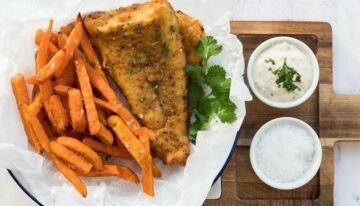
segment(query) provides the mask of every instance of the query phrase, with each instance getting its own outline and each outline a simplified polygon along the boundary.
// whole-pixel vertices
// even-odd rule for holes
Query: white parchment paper
[[[101,2],[96,0],[72,1],[60,0],[56,1],[36,0],[21,0],[19,1],[11,1],[0,7],[0,74],[0,167],[16,170],[21,174],[23,183],[27,185],[36,198],[44,205],[63,205],[70,206],[91,205],[95,206],[106,205],[155,205],[192,206],[201,205],[205,199],[214,179],[226,160],[234,143],[235,137],[245,115],[245,106],[244,101],[252,99],[243,79],[244,63],[241,43],[235,36],[230,34],[229,15],[220,9],[214,12],[207,11],[207,0],[197,1],[171,1],[175,9],[179,9],[201,19],[205,24],[206,33],[215,37],[223,46],[223,53],[210,60],[210,64],[221,64],[227,71],[227,75],[232,78],[230,97],[237,105],[237,121],[232,124],[221,124],[217,118],[213,120],[208,131],[200,131],[197,138],[197,146],[191,145],[191,154],[185,167],[169,167],[157,162],[164,176],[155,180],[155,198],[150,198],[144,194],[141,187],[115,177],[91,178],[83,178],[88,190],[88,198],[82,198],[54,166],[46,156],[41,156],[34,153],[25,136],[10,84],[10,78],[20,72],[28,76],[34,72],[34,57],[36,50],[34,43],[34,36],[37,28],[46,28],[50,18],[54,19],[55,30],[73,20],[78,12],[85,13],[91,11],[112,9],[131,4],[135,1],[106,0]],[[139,170],[133,163],[122,160],[115,160],[120,163],[132,167],[139,175]],[[29,92],[33,89],[29,86]]]

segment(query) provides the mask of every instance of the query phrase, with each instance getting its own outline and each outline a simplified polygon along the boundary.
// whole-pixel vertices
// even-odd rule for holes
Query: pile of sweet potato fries
[[[79,176],[93,177],[98,176],[116,176],[135,183],[139,183],[138,177],[131,169],[105,161],[99,153],[105,154],[115,157],[135,160],[141,169],[143,191],[150,196],[154,196],[154,182],[153,178],[161,176],[159,169],[153,164],[150,149],[149,137],[153,134],[146,128],[142,127],[134,117],[122,104],[109,84],[103,72],[99,61],[85,30],[80,16],[74,21],[74,26],[63,26],[57,34],[52,31],[53,20],[50,20],[47,31],[37,30],[35,40],[38,47],[36,58],[36,73],[25,80],[23,74],[17,74],[11,81],[13,91],[16,98],[17,104],[28,140],[38,154],[45,152],[63,174],[83,196],[87,197],[87,189]],[[35,92],[31,103],[25,82],[35,85]]]

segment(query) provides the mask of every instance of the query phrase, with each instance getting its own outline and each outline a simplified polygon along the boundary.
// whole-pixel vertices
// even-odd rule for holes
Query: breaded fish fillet
[[[154,131],[155,135],[151,139],[151,147],[156,156],[162,159],[165,164],[177,164],[184,165],[189,154],[189,142],[187,134],[187,98],[186,77],[183,69],[186,63],[186,56],[184,50],[178,22],[175,11],[167,2],[158,0],[143,4],[137,4],[127,7],[107,12],[97,12],[91,13],[85,17],[84,22],[87,30],[93,43],[101,55],[103,68],[107,69],[114,80],[121,89],[127,99],[132,111],[145,126]]]
[[[195,19],[184,13],[178,10],[176,14],[178,19],[179,24],[180,32],[182,36],[183,42],[187,57],[187,63],[194,64],[199,64],[201,63],[201,59],[196,53],[196,46],[200,40],[205,34],[203,26],[200,20],[196,19]]]

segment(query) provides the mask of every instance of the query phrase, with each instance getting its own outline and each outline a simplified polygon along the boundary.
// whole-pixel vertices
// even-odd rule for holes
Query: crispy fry
[[[50,121],[49,121],[44,108],[42,108],[37,115],[37,116],[43,127],[43,128],[45,131],[50,140],[51,140],[55,138],[59,136],[58,135],[55,129],[51,124]]]
[[[149,167],[151,172],[151,164],[149,165],[148,155],[144,155],[144,153],[146,153],[144,145],[134,135],[121,119],[118,115],[113,115],[108,118],[108,124],[112,129],[120,140],[142,169],[146,169],[147,171]],[[151,195],[151,193],[148,194]]]
[[[103,170],[103,164],[101,159],[98,154],[89,147],[78,140],[74,138],[68,137],[64,137],[64,136],[56,139],[56,141],[69,149],[83,156],[87,160],[91,163],[92,163],[95,169],[98,170]]]
[[[43,67],[34,75],[27,79],[28,83],[34,84],[38,84],[43,82],[46,80],[50,79],[56,73],[61,76],[61,69],[65,68],[67,67],[63,67],[63,65],[67,65],[70,60],[72,57],[77,47],[79,46],[83,32],[82,28],[80,24],[78,24],[71,33],[64,47],[64,49],[59,50],[44,67]]]
[[[49,43],[48,50],[47,50],[49,58],[50,57],[52,57],[58,50],[57,46],[54,43],[53,39],[55,34],[52,33],[51,38],[50,36],[51,41]],[[41,29],[40,29],[36,31],[35,41],[36,45],[40,45],[42,39],[44,38],[45,34]]]
[[[86,120],[85,111],[82,100],[81,93],[78,89],[72,89],[68,91],[68,102],[70,113],[71,120],[73,129],[78,132],[84,132],[84,131],[86,128]]]
[[[13,92],[16,99],[18,110],[19,110],[23,125],[26,134],[29,142],[33,147],[36,152],[37,153],[41,153],[41,147],[40,143],[35,134],[28,123],[25,118],[26,109],[25,109],[27,104],[28,105],[30,101],[24,77],[22,74],[17,74],[16,76],[11,79],[11,83]]]
[[[42,83],[47,80],[48,80],[54,75],[57,70],[61,69],[63,64],[64,64],[67,57],[64,49],[61,49],[53,56],[47,64],[38,71],[35,75],[28,78],[27,81],[28,83],[33,84],[38,84]]]
[[[40,94],[38,94],[40,93],[36,94],[34,98],[32,103],[29,106],[30,110],[32,110],[34,114],[38,114],[41,109],[43,106],[43,105]]]
[[[56,116],[56,123],[55,128],[60,131],[64,131],[64,130],[68,129],[70,123],[65,109],[63,106],[59,95],[52,95],[49,99],[48,101],[49,107],[50,112],[52,113],[55,118]]]
[[[103,74],[101,66],[96,54],[93,48],[89,38],[86,32],[84,32],[83,37],[81,40],[81,44],[80,44],[83,51],[84,52],[87,59],[91,66],[94,68],[98,71],[99,71],[102,76],[105,77],[105,75]],[[77,20],[76,18],[76,23],[80,23],[84,31],[84,26],[80,16],[78,16]]]
[[[162,176],[160,169],[158,168],[154,162],[152,164],[152,172],[154,177],[158,177],[158,178]]]
[[[45,152],[49,153],[50,151],[49,143],[49,139],[43,127],[36,114],[35,114],[29,109],[27,105],[23,105],[25,112],[25,120],[28,124],[31,131],[32,129],[32,133],[34,133],[38,140],[41,146]]]
[[[66,41],[63,34],[61,33],[59,33],[56,35],[57,39],[57,43],[60,49],[63,49],[66,43]]]
[[[96,135],[101,141],[102,142],[107,145],[112,145],[114,140],[112,132],[108,129],[105,125],[101,124],[101,128],[97,134]]]
[[[69,36],[71,32],[71,28],[70,28],[67,26],[62,26],[60,29],[61,32]]]
[[[57,85],[53,87],[55,88],[53,88],[55,93],[58,95],[62,96],[66,96],[68,95],[68,91],[72,89],[76,89],[75,88],[60,84]]]
[[[67,166],[54,155],[51,153],[50,152],[49,156],[54,163],[55,165],[65,177],[65,178],[69,180],[82,196],[85,197],[87,196],[87,191],[86,187],[82,181],[76,173],[71,169]]]
[[[35,38],[35,42],[38,46],[39,45],[45,33],[43,30],[39,29],[37,30],[36,31]],[[50,40],[52,44],[56,45],[57,43],[57,36],[56,34],[52,32],[49,40]]]
[[[94,101],[96,105],[104,109],[106,109],[112,111],[114,113],[118,112],[117,111],[116,107],[112,104],[101,99],[96,97],[94,97]]]
[[[83,143],[87,145],[93,149],[116,157],[127,159],[132,159],[132,157],[128,151],[124,148],[118,147],[119,146],[114,146],[106,145],[102,143],[96,141],[91,138],[84,138],[83,141]]]
[[[75,71],[73,63],[73,60],[70,60],[70,61],[65,69],[65,70],[57,79],[56,77],[55,83],[56,85],[61,84],[67,86],[73,86],[74,82],[74,77]]]
[[[101,125],[98,116],[96,109],[95,102],[94,104],[93,94],[88,75],[83,61],[81,58],[75,57],[75,63],[76,71],[81,91],[85,106],[88,123],[89,130],[91,135],[96,135],[99,131],[101,129]]]
[[[103,109],[99,108],[97,108],[98,116],[99,116],[99,120],[102,124],[106,126],[107,124],[107,115]]]
[[[83,173],[85,174],[89,173],[93,165],[82,157],[73,152],[62,145],[54,141],[51,141],[50,144],[51,152],[56,156],[62,160],[72,165],[77,169]]]
[[[70,60],[66,59],[69,58],[70,58],[71,54],[69,54],[64,61],[67,63],[62,64],[61,68],[58,69],[54,74],[54,76],[58,77],[63,76],[61,75],[66,72],[63,71],[65,71],[69,64]],[[57,41],[60,49],[64,49],[66,44],[66,41],[62,33],[59,33],[57,36]]]
[[[154,187],[153,168],[152,159],[150,151],[150,145],[149,138],[148,129],[144,127],[142,127],[139,131],[139,138],[140,142],[144,145],[145,150],[140,150],[140,155],[141,153],[144,157],[145,162],[144,162],[142,167],[141,165],[142,171],[142,179],[143,191],[147,194],[151,196],[154,196]]]
[[[136,135],[138,135],[138,130],[140,129],[140,125],[136,119],[126,107],[120,102],[113,89],[111,88],[106,79],[101,72],[92,68],[91,67],[86,61],[85,64],[89,77],[90,81],[94,88],[95,88],[107,99],[110,104],[112,104],[115,109],[115,111],[114,112],[120,116],[124,122],[127,122],[127,125],[132,132]]]
[[[115,165],[104,164],[104,169],[100,171],[92,170],[87,174],[81,174],[81,176],[93,177],[104,176],[114,176],[122,178],[135,183],[139,183],[139,180],[136,174],[130,169],[126,167]]]

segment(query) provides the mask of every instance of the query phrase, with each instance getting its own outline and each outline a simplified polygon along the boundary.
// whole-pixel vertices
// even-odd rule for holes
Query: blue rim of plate
[[[234,152],[237,145],[237,142],[239,138],[240,134],[240,129],[237,133],[235,138],[233,144],[232,148],[226,160],[221,169],[214,179],[212,185],[214,185],[221,175],[225,169],[231,158]],[[9,169],[7,169],[8,172],[12,178],[21,189],[24,193],[36,203],[40,206],[43,206],[38,199],[25,188],[22,184],[16,177],[13,172]]]

